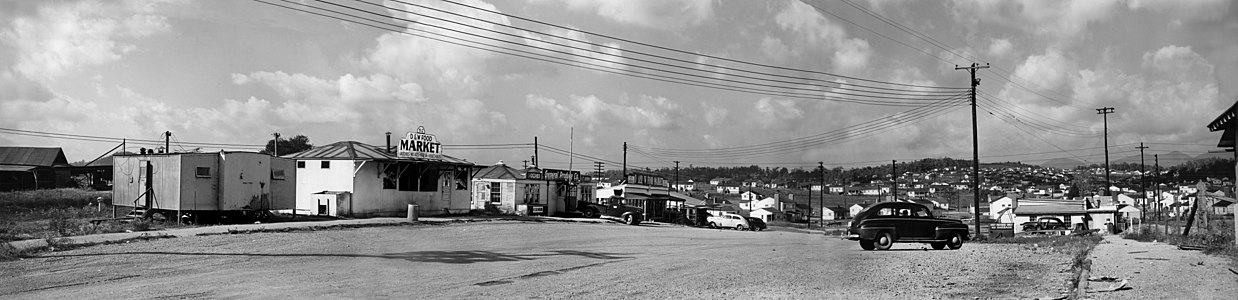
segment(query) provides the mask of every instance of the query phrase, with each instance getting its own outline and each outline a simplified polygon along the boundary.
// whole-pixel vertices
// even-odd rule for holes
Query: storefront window
[[[540,185],[536,184],[525,184],[525,196],[524,203],[529,204],[534,204],[539,203],[540,195]]]

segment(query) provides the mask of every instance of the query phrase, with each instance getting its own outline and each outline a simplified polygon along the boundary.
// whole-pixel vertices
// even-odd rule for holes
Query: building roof
[[[1020,205],[1013,210],[1016,215],[1035,215],[1058,214],[1084,214],[1087,212],[1081,203],[1079,204],[1061,204],[1055,203],[1051,204],[1045,203],[1047,204],[1035,205]]]
[[[769,213],[777,214],[778,213],[782,213],[781,211],[775,208],[768,207],[766,208],[761,208],[753,210],[754,213],[758,211],[765,211]]]
[[[465,160],[446,155],[442,155],[442,159],[407,159],[397,158],[395,154],[386,151],[381,147],[354,141],[341,141],[300,152],[283,156],[283,157],[301,160],[328,160],[337,159],[352,160],[375,161],[406,161],[439,162],[453,164],[459,164],[474,165]]]
[[[1235,143],[1235,135],[1233,123],[1231,124],[1238,115],[1238,100],[1232,106],[1207,125],[1210,131],[1223,131],[1222,136],[1217,146],[1223,148],[1234,147]]]
[[[508,166],[500,162],[500,163],[484,168],[474,174],[474,178],[483,179],[525,179],[524,173],[514,168]]]
[[[55,147],[0,147],[0,165],[36,166],[39,167],[51,167],[70,166],[61,148]]]

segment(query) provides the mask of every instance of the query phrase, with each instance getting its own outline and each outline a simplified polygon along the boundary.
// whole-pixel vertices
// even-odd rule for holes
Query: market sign
[[[415,133],[409,132],[405,139],[400,140],[397,151],[397,158],[404,159],[423,159],[442,160],[441,145],[434,135],[425,133],[425,128],[420,125]]]

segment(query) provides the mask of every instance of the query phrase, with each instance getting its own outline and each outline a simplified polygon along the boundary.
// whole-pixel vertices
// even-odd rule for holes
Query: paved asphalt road
[[[1070,263],[1060,255],[1008,245],[967,244],[958,251],[924,251],[920,244],[899,244],[894,251],[861,251],[856,243],[822,235],[788,231],[741,232],[661,225],[631,226],[617,224],[482,222],[474,223],[185,237],[99,246],[45,254],[40,257],[0,263],[0,298],[112,298],[415,298],[422,299],[537,298],[595,299],[600,298],[640,298],[742,299],[755,298],[834,299],[1018,298],[1057,297],[1065,288]],[[997,257],[1014,257],[1014,263]]]

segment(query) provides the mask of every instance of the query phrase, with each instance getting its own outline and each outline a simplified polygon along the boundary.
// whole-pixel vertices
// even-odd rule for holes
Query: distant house
[[[1016,200],[1008,196],[992,200],[989,204],[989,211],[987,215],[1001,223],[1015,223],[1014,218],[1014,210],[1017,204]]]
[[[845,189],[843,186],[829,186],[828,188],[828,192],[832,194],[840,194],[844,193]]]
[[[823,215],[823,219],[827,221],[834,220],[840,220],[845,219],[851,217],[847,214],[849,213],[847,209],[840,207],[827,207],[822,210]]]
[[[722,184],[724,185],[720,185],[716,186],[716,191],[717,193],[728,194],[736,194],[740,193],[740,188],[741,187],[728,184]]]
[[[752,211],[749,214],[750,217],[758,218],[763,220],[767,222],[775,220],[779,220],[783,219],[784,213],[776,208],[768,207],[766,208],[760,208]]]
[[[867,208],[871,204],[863,203],[856,203],[858,204],[854,204],[848,208],[848,216],[854,216],[860,213],[863,209]]]
[[[709,184],[712,185],[717,186],[722,185],[726,183],[728,183],[732,180],[729,178],[714,178],[709,181]]]
[[[1216,202],[1212,206],[1212,210],[1213,214],[1222,215],[1230,214],[1234,214],[1234,209],[1235,199],[1226,197],[1217,197]]]
[[[751,191],[744,191],[740,193],[740,198],[741,200],[750,201],[755,201],[760,199],[765,198],[765,196],[755,192]]]

